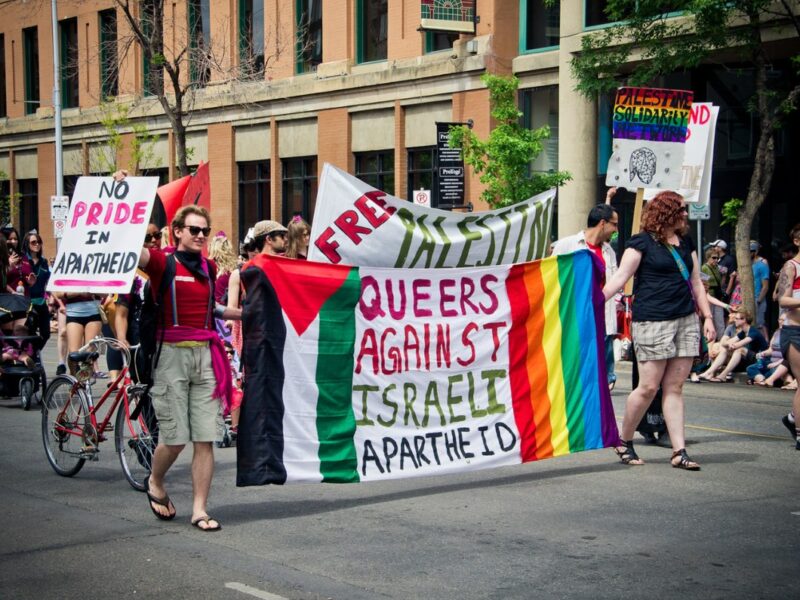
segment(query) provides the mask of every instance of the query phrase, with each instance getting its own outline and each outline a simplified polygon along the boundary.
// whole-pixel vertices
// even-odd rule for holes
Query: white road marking
[[[228,582],[224,584],[226,588],[232,589],[249,595],[264,600],[288,600],[287,598],[277,595],[237,582]]]

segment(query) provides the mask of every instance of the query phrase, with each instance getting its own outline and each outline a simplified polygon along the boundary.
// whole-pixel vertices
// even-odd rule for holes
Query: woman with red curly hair
[[[644,465],[634,449],[632,440],[635,429],[660,387],[663,395],[662,406],[665,421],[673,448],[672,467],[699,471],[699,465],[689,457],[685,450],[683,384],[690,372],[693,358],[699,352],[701,331],[698,312],[703,320],[703,332],[707,339],[715,339],[715,334],[711,311],[699,274],[700,270],[693,241],[688,235],[688,213],[683,197],[673,191],[660,192],[646,205],[642,220],[642,232],[631,237],[622,258],[618,271],[606,284],[603,291],[607,301],[634,275],[632,318],[632,335],[639,371],[639,384],[627,398],[619,445],[615,450],[622,463],[628,465]]]

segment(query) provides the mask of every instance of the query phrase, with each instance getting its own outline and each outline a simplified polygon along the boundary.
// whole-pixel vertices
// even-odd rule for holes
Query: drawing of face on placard
[[[626,88],[617,91],[612,122],[613,128],[613,152],[609,161],[606,185],[635,189],[641,187],[664,189],[677,188],[680,184],[685,143],[693,94],[689,91],[648,88]]]

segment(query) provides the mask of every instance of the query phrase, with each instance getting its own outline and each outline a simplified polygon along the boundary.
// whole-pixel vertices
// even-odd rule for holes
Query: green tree
[[[101,115],[100,122],[106,133],[103,143],[99,145],[91,155],[91,172],[97,172],[112,173],[121,168],[125,168],[133,175],[138,175],[154,159],[154,144],[160,138],[159,134],[150,133],[146,125],[142,123],[132,122],[129,116],[130,106],[125,104],[110,101],[100,104]],[[124,134],[127,130],[134,134],[131,143],[130,162],[126,165],[119,165],[118,156],[124,145]]]
[[[550,136],[549,127],[545,126],[535,130],[527,129],[520,124],[521,113],[516,106],[516,92],[519,82],[516,77],[505,77],[486,74],[481,77],[490,94],[491,117],[497,122],[486,141],[481,141],[468,126],[455,126],[450,129],[449,146],[462,149],[465,163],[473,169],[486,188],[480,198],[494,208],[510,205],[527,199],[550,188],[562,185],[572,177],[564,171],[545,173],[531,172],[531,163],[543,150],[542,141]]]
[[[748,105],[757,123],[757,142],[753,169],[746,196],[739,211],[735,229],[736,254],[744,304],[755,315],[754,289],[748,242],[754,218],[770,190],[775,167],[775,132],[789,113],[795,110],[800,88],[797,75],[800,70],[800,55],[794,54],[791,58],[796,77],[771,78],[767,76],[772,62],[761,36],[777,36],[796,43],[800,33],[800,21],[797,2],[789,0],[672,0],[666,3],[661,0],[608,0],[606,15],[617,24],[583,37],[581,52],[572,59],[571,67],[578,81],[577,89],[588,98],[594,98],[621,85],[658,85],[659,77],[721,59],[746,64],[752,75],[754,93]]]
[[[0,226],[8,224],[18,225],[17,221],[19,210],[19,206],[21,199],[21,194],[17,191],[16,193],[7,195],[0,195]],[[7,181],[9,178],[7,173],[0,171],[0,182]]]

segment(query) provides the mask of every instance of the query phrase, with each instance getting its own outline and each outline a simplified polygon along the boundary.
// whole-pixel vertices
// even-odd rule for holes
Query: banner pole
[[[633,221],[631,227],[631,236],[639,233],[641,226],[641,221],[643,204],[644,188],[640,187],[637,190],[634,205]],[[633,279],[630,279],[626,284],[624,290],[624,295],[628,296],[632,295]]]

